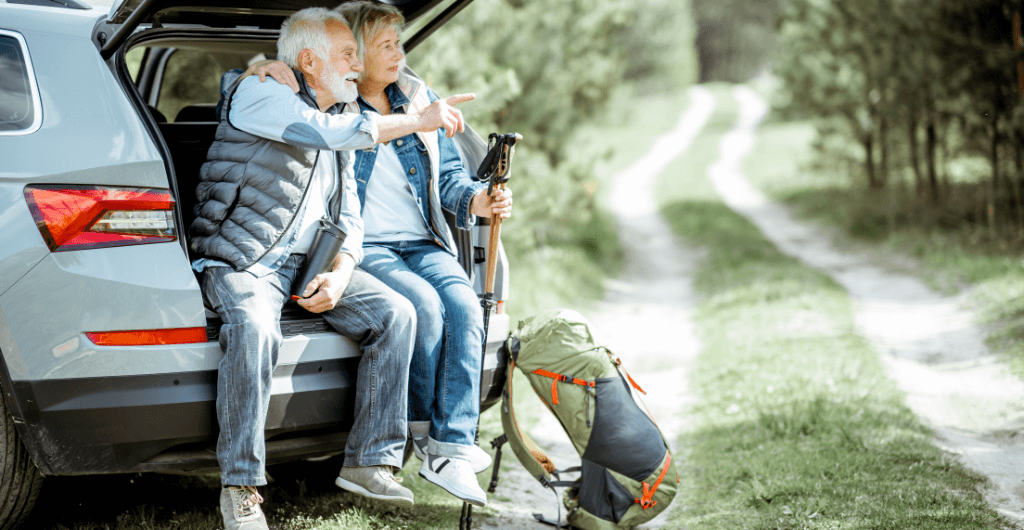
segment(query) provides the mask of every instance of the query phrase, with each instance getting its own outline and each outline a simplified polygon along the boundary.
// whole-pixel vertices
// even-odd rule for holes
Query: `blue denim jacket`
[[[470,214],[470,204],[473,196],[486,189],[486,184],[473,181],[464,167],[460,153],[454,141],[446,137],[443,129],[438,129],[439,175],[436,183],[432,182],[428,150],[414,133],[394,140],[394,148],[409,180],[423,219],[435,240],[451,254],[457,255],[457,251],[446,243],[450,238],[436,232],[430,218],[429,200],[439,200],[441,207],[455,215],[457,229],[468,229],[475,225],[476,217]],[[366,185],[372,175],[377,153],[376,148],[369,150],[357,150],[354,170],[360,206],[365,204]],[[405,114],[410,100],[397,83],[391,83],[385,90],[392,107],[392,114]],[[361,112],[377,111],[360,96],[357,101]],[[439,97],[427,88],[430,102],[435,101]],[[447,230],[447,225],[441,219],[438,225]],[[433,185],[438,193],[430,193]]]

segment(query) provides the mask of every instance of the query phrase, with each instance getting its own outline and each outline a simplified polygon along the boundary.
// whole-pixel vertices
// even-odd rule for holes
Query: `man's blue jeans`
[[[466,456],[469,446],[474,444],[480,404],[480,377],[483,336],[483,315],[479,300],[464,270],[455,258],[438,245],[428,240],[364,245],[364,257],[361,267],[410,300],[416,310],[417,330],[412,364],[410,370],[409,405],[410,421],[430,421],[429,434],[434,441],[431,445],[440,456]]]
[[[219,341],[225,354],[219,365],[217,392],[217,413],[220,429],[217,450],[223,485],[265,485],[265,443],[264,430],[271,392],[272,373],[276,365],[281,344],[280,315],[293,282],[300,272],[305,255],[291,255],[279,270],[262,278],[227,267],[209,267],[204,270],[202,290],[207,301],[223,320]],[[407,436],[407,389],[415,326],[415,311],[409,301],[364,271],[356,268],[342,297],[334,308],[321,314],[332,328],[360,344],[362,355],[356,377],[354,422],[347,441],[344,462],[346,466],[402,465]]]

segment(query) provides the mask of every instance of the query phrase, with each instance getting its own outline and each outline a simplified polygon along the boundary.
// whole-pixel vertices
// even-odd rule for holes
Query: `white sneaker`
[[[490,467],[492,463],[492,459],[491,455],[475,444],[470,447],[470,454],[464,457],[470,462],[474,474],[482,473]],[[428,452],[429,441],[429,437],[425,436],[420,438],[413,437],[412,440],[414,455],[422,461],[426,460],[426,456]]]
[[[463,458],[438,456],[428,454],[419,471],[419,475],[430,482],[441,487],[459,499],[474,505],[482,507],[487,505],[486,495],[478,483],[469,461]]]
[[[481,473],[489,468],[492,463],[492,459],[491,455],[475,444],[470,447],[470,454],[467,456],[474,473],[477,474]]]

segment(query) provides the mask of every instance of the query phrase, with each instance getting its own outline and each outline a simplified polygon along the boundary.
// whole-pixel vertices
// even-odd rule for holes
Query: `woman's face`
[[[389,26],[369,36],[364,42],[366,48],[364,52],[364,70],[360,78],[361,82],[368,81],[376,85],[381,84],[385,85],[398,81],[399,71],[404,55],[400,45],[398,34],[394,26]]]

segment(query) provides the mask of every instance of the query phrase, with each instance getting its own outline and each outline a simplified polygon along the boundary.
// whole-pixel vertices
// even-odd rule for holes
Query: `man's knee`
[[[226,323],[221,327],[220,345],[226,353],[232,342],[248,351],[258,351],[267,348],[272,351],[279,347],[283,341],[283,336],[276,321],[272,319],[260,318],[240,319],[235,323]]]
[[[386,307],[384,324],[386,329],[394,327],[403,328],[414,329],[417,322],[416,310],[413,304],[408,299],[392,290],[386,298]]]

